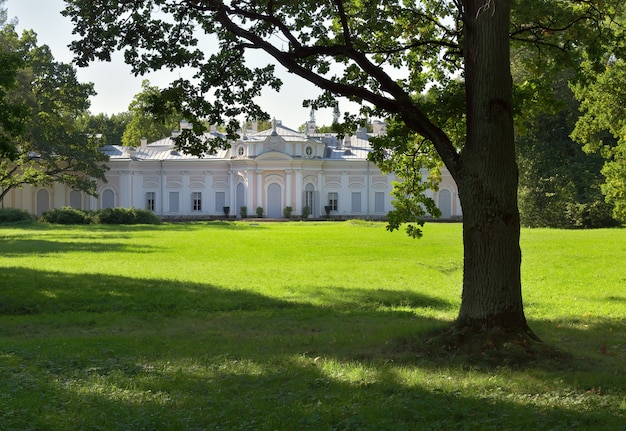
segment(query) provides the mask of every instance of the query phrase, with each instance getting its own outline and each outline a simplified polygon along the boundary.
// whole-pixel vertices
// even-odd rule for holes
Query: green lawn
[[[460,303],[462,271],[461,225],[427,223],[423,240],[412,240],[402,233],[388,233],[383,224],[363,222],[323,223],[209,223],[151,226],[56,226],[0,227],[0,430],[577,430],[626,430],[626,229],[579,231],[524,229],[522,233],[524,301],[530,325],[540,337],[563,352],[562,361],[538,360],[522,367],[512,363],[468,362],[461,357],[429,356],[424,336],[454,320]]]

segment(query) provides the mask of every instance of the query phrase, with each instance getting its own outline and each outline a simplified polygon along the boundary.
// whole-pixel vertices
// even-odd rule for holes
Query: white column
[[[295,195],[296,199],[296,204],[294,210],[295,214],[302,214],[302,210],[303,204],[302,206],[303,184],[303,176],[302,169],[295,169],[296,175]]]
[[[292,189],[292,170],[288,169],[286,171],[285,169],[286,176],[285,197],[285,206],[292,206],[293,204]]]
[[[254,214],[255,207],[253,207],[254,203],[254,177],[252,169],[248,169],[246,173],[247,177],[247,189],[245,190],[246,200],[247,211],[248,215]]]
[[[180,171],[181,179],[181,187],[178,192],[179,194],[179,200],[178,204],[179,206],[178,213],[188,215],[186,214],[191,214],[191,195],[189,185],[189,171]],[[168,205],[170,205],[170,191],[168,191],[166,193],[165,199],[167,203],[168,212],[172,214],[172,208]],[[175,191],[177,190],[170,190]]]
[[[212,181],[212,176],[210,171],[203,171],[204,179],[204,187],[202,190],[202,213],[210,213],[210,209],[209,202],[213,202],[214,200]]]
[[[261,169],[257,169],[256,174],[257,172],[256,179],[256,204],[252,210],[253,212],[256,211],[257,206],[258,207],[263,207],[263,187],[262,180],[263,170]],[[265,207],[264,210],[266,210]]]
[[[351,210],[351,200],[348,177],[349,173],[348,171],[341,171],[341,187],[339,192],[338,201],[338,214],[344,214]]]
[[[230,207],[230,214],[233,215],[237,212],[235,208],[236,202],[235,194],[236,188],[234,185],[235,176],[235,172],[233,170],[229,170],[229,180],[228,184],[229,188],[229,201],[226,205]]]
[[[322,188],[323,184],[322,179],[323,181],[323,175],[322,177],[323,172],[321,168],[318,172],[318,177],[317,175],[318,183],[318,209],[317,207],[318,212],[317,216],[325,215],[324,204],[325,200],[324,200]]]

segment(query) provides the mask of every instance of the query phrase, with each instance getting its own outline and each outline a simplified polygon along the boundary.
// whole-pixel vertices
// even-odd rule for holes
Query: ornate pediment
[[[287,154],[277,151],[268,151],[256,157],[256,161],[289,161],[293,160],[293,158]]]

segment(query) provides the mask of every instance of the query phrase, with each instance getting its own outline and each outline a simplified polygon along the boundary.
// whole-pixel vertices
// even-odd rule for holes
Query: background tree
[[[122,137],[133,116],[130,112],[123,112],[121,113],[109,115],[102,113],[95,115],[88,113],[83,114],[78,120],[80,129],[86,134],[92,136],[99,136],[99,140],[103,144],[118,145],[122,145]]]
[[[11,142],[16,151],[13,158],[0,160],[0,200],[13,188],[25,185],[41,185],[59,182],[81,191],[96,195],[96,179],[105,179],[107,157],[99,151],[100,142],[82,132],[76,120],[89,108],[89,96],[94,94],[92,84],[78,83],[74,69],[71,65],[56,62],[46,44],[38,47],[35,32],[25,31],[21,38],[10,25],[1,30],[6,51],[23,53],[24,65],[17,72],[17,84],[7,92],[7,97],[26,109],[27,119],[24,128],[19,135],[11,135]]]
[[[168,105],[167,101],[162,102],[158,99],[161,94],[157,86],[151,86],[147,79],[142,82],[142,91],[136,95],[129,106],[130,119],[123,133],[121,143],[126,146],[139,146],[142,138],[146,138],[150,142],[171,136],[173,131],[179,129],[179,122],[183,119],[177,111],[161,107],[154,105],[161,103]],[[155,108],[158,108],[163,115],[159,118],[154,117]]]
[[[568,85],[568,78],[572,73],[565,73],[558,76],[553,82],[551,91],[555,92],[555,106],[553,112],[539,114],[524,121],[523,132],[517,138],[517,158],[520,171],[519,202],[522,225],[534,227],[586,228],[613,226],[617,223],[611,216],[612,206],[605,202],[601,190],[603,179],[601,172],[603,160],[599,154],[588,154],[583,151],[581,146],[569,137],[579,116],[578,103]]]
[[[24,62],[23,53],[17,50],[12,50],[9,41],[14,27],[8,23],[7,16],[7,12],[4,6],[5,0],[0,0],[0,159],[7,158],[14,159],[17,155],[17,149],[15,146],[15,139],[25,130],[25,126],[27,114],[27,109],[25,105],[15,101],[9,97],[9,91],[13,89],[17,86],[17,75]]]
[[[618,51],[613,51],[606,57],[603,69],[597,70],[592,63],[586,63],[589,73],[589,80],[579,83],[575,88],[576,95],[581,101],[581,108],[583,114],[578,121],[572,134],[573,138],[584,144],[584,150],[590,153],[600,153],[606,160],[601,172],[606,179],[601,191],[606,195],[606,200],[614,206],[613,215],[617,219],[626,224],[626,117],[623,110],[626,105],[626,57]],[[619,27],[619,35],[624,34]]]
[[[322,1],[277,2],[198,0],[116,3],[103,0],[67,0],[65,15],[71,17],[78,40],[71,45],[81,66],[95,59],[109,60],[113,51],[123,47],[126,60],[137,74],[164,67],[175,68],[182,65],[197,72],[192,80],[179,79],[161,93],[161,99],[178,107],[188,119],[205,118],[210,124],[226,123],[229,138],[236,137],[237,117],[268,118],[254,101],[264,87],[279,89],[282,82],[274,75],[274,66],[248,67],[246,51],[263,50],[288,71],[322,88],[321,97],[303,102],[314,109],[335,106],[337,95],[362,104],[360,115],[343,115],[347,130],[362,118],[383,117],[395,126],[390,138],[377,141],[376,160],[389,170],[403,171],[403,178],[418,184],[428,157],[412,157],[431,147],[456,181],[463,210],[464,269],[462,302],[454,333],[505,333],[504,338],[532,338],[523,311],[520,276],[519,215],[517,204],[518,175],[515,158],[513,89],[510,68],[510,43],[530,44],[546,52],[531,59],[553,59],[550,71],[561,65],[552,51],[565,54],[584,45],[581,38],[601,16],[594,2],[546,2],[539,4],[506,0],[421,1],[417,2],[329,0]],[[463,100],[463,131],[457,135],[458,128],[445,119],[441,109],[429,113],[421,95],[428,88],[444,102]],[[415,220],[421,206],[430,204],[418,190],[395,203],[403,218]],[[200,154],[210,145],[224,145],[224,140],[200,142],[189,133],[180,137],[179,146],[188,152]],[[219,49],[208,54],[199,45],[200,30],[218,39]],[[409,232],[419,236],[419,218]]]

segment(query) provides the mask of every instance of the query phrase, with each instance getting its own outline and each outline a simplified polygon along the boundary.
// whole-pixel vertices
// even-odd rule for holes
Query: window
[[[309,207],[309,209],[313,210],[314,200],[314,193],[316,193],[312,190],[306,190],[305,193],[305,207]]]
[[[352,213],[359,213],[362,211],[361,202],[361,192],[352,192]]]
[[[155,192],[147,192],[146,195],[146,209],[151,211],[155,211]]]
[[[226,192],[216,192],[215,195],[215,212],[221,214],[224,210],[225,205],[226,207],[225,193]]]
[[[109,189],[106,189],[102,194],[102,209],[113,208],[114,208],[115,204],[115,196],[113,191]]]
[[[385,210],[385,193],[383,192],[375,192],[375,212],[378,213],[383,213]]]
[[[81,209],[81,201],[82,201],[80,192],[73,189],[70,193],[70,207],[77,209]]]
[[[238,156],[242,157],[244,154],[244,147],[242,146],[240,146],[237,151],[238,151]]]
[[[307,146],[305,150],[305,152],[307,156],[311,156],[313,152],[313,151],[311,146]]]
[[[170,205],[169,209],[172,213],[179,212],[179,192],[170,192],[169,196],[170,198]]]
[[[330,192],[328,195],[328,204],[330,207],[332,212],[333,211],[337,211],[338,205],[338,193],[336,192]]]
[[[195,211],[201,211],[202,209],[202,193],[200,192],[193,192],[192,195],[192,210]]]

